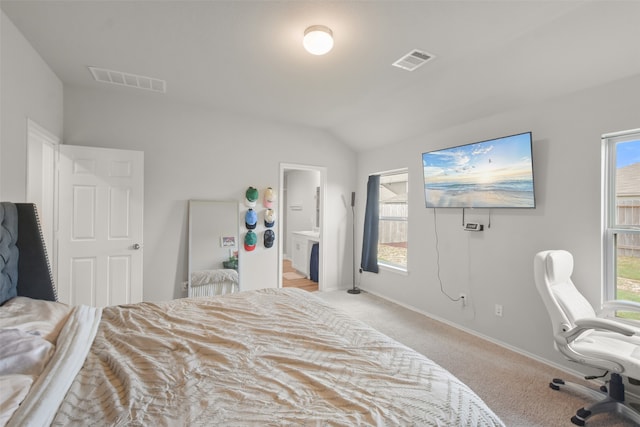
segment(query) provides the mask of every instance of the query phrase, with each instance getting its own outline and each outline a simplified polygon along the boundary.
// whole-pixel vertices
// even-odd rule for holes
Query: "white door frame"
[[[281,163],[280,168],[279,180],[278,215],[281,221],[278,230],[278,288],[282,287],[284,239],[284,227],[283,220],[286,207],[284,205],[284,179],[285,171],[292,170],[315,171],[320,173],[320,195],[319,236],[320,242],[319,249],[318,282],[320,292],[324,287],[324,268],[325,250],[326,246],[324,238],[326,234],[325,207],[326,175],[327,171],[326,167],[309,165]]]
[[[53,279],[57,284],[57,249],[55,243],[58,230],[57,217],[58,187],[58,166],[60,141],[58,137],[31,119],[27,118],[27,169],[26,198],[27,202],[36,204],[41,224],[43,228],[44,239],[52,271]]]

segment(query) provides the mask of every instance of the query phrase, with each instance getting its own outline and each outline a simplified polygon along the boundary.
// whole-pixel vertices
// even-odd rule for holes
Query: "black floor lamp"
[[[352,225],[352,250],[353,254],[352,261],[353,277],[352,288],[347,291],[348,293],[353,294],[358,294],[362,291],[356,286],[356,277],[355,279],[356,271],[356,264],[355,266],[356,258],[355,231],[355,192],[352,192],[351,196],[352,218],[353,216]]]

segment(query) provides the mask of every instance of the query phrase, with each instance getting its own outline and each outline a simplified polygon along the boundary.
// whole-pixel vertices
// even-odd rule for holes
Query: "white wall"
[[[356,153],[324,132],[301,127],[296,127],[189,106],[167,103],[161,94],[138,92],[124,88],[111,88],[107,90],[71,88],[65,89],[65,143],[71,144],[140,150],[145,153],[144,300],[164,300],[181,296],[180,283],[187,278],[187,199],[237,200],[243,204],[245,188],[252,185],[261,190],[269,186],[278,189],[280,163],[304,164],[327,167],[327,224],[325,234],[328,247],[324,280],[327,288],[348,287],[352,272],[350,264],[344,262],[344,253],[350,253],[348,211],[342,200],[352,191],[355,181]],[[254,252],[240,251],[239,270],[242,289],[277,286],[278,248],[265,249],[261,242]],[[238,219],[244,232],[244,215]]]
[[[358,163],[358,192],[365,195],[367,176],[372,173],[404,167],[409,167],[409,274],[405,276],[386,271],[379,274],[363,273],[360,287],[381,295],[547,360],[573,367],[553,350],[550,323],[533,281],[532,264],[535,253],[547,249],[565,248],[575,256],[575,283],[591,302],[598,307],[601,301],[600,165],[601,145],[600,137],[604,133],[639,127],[640,98],[638,94],[640,75],[609,85],[474,122],[468,123],[361,154]],[[461,303],[451,302],[440,291],[437,273],[433,209],[425,209],[421,156],[425,151],[484,140],[525,131],[533,131],[534,162],[537,208],[533,210],[495,209],[490,212],[491,228],[479,233],[462,231],[462,210],[437,209],[436,215],[440,257],[440,274],[444,289],[454,298],[464,291],[470,298],[470,306],[462,310]],[[485,209],[466,210],[466,220],[488,224],[489,214]],[[494,304],[503,304],[503,318],[494,315]],[[358,210],[364,212],[364,199],[359,197]],[[359,215],[358,231],[362,229],[362,215]],[[357,241],[360,252],[361,233]]]
[[[27,118],[31,119],[59,138],[62,138],[63,122],[63,86],[61,82],[3,12],[0,12],[0,87],[1,91],[0,112],[0,200],[19,202],[26,202],[27,152]]]

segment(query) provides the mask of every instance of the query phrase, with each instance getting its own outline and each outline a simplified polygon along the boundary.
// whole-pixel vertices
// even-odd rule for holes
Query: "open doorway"
[[[324,199],[326,180],[326,168],[315,166],[291,164],[280,164],[279,211],[280,224],[279,231],[279,287],[292,286],[312,291],[322,290],[324,266],[324,247],[322,243],[324,231]]]

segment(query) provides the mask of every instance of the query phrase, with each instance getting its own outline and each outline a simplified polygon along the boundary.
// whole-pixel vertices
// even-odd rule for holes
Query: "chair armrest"
[[[556,336],[556,339],[560,344],[565,345],[573,341],[584,332],[593,329],[612,332],[627,336],[631,336],[636,333],[636,329],[632,327],[613,320],[598,318],[585,318],[576,320],[576,327],[570,330]]]
[[[605,301],[603,304],[602,312],[613,313],[618,310],[640,312],[640,303],[632,301],[624,300],[613,300],[609,301]]]
[[[621,334],[628,336],[635,335],[636,329],[613,320],[598,318],[582,318],[584,319],[579,319],[575,322],[578,327],[588,329],[595,329],[613,332]]]

